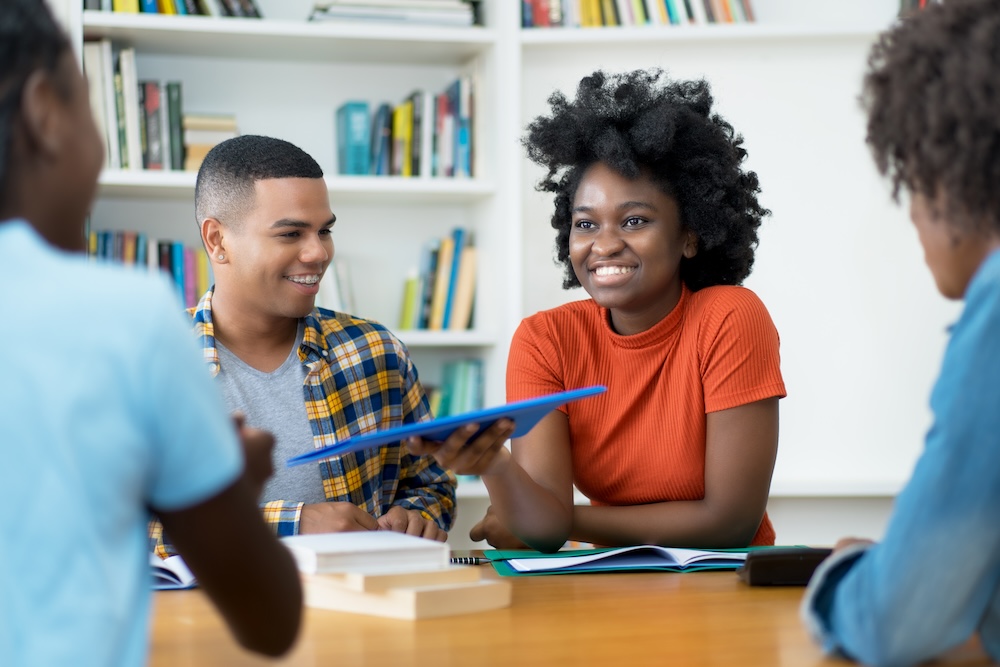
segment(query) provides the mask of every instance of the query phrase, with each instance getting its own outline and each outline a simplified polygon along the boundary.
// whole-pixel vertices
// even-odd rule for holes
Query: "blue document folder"
[[[524,436],[550,411],[569,402],[602,393],[607,389],[603,386],[592,386],[538,397],[504,405],[392,428],[349,438],[329,446],[287,459],[288,467],[316,461],[390,443],[398,442],[412,436],[420,436],[426,440],[443,441],[461,426],[472,423],[478,424],[480,428],[476,436],[501,418],[509,418],[515,422],[515,430],[512,437]]]

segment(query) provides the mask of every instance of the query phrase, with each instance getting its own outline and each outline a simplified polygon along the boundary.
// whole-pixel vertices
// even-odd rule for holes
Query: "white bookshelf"
[[[279,135],[307,149],[323,166],[338,222],[334,241],[355,275],[371,266],[358,313],[395,326],[403,280],[423,241],[461,224],[473,229],[480,252],[475,330],[456,333],[396,331],[413,352],[423,378],[433,381],[443,360],[474,355],[486,362],[486,405],[503,402],[506,352],[511,334],[523,315],[586,295],[561,291],[561,268],[552,263],[551,199],[533,190],[540,171],[526,160],[520,141],[526,123],[547,109],[546,98],[557,88],[571,95],[581,76],[601,67],[610,71],[661,66],[678,78],[708,77],[720,112],[745,136],[750,168],[761,176],[763,204],[774,212],[762,228],[756,265],[747,285],[763,297],[782,335],[782,364],[790,396],[782,402],[782,430],[772,498],[889,496],[900,488],[918,451],[929,418],[925,404],[953,308],[939,305],[903,212],[892,206],[868,156],[857,98],[869,44],[894,20],[898,0],[754,0],[755,24],[573,29],[521,29],[519,1],[484,0],[485,27],[462,29],[303,22],[312,0],[262,0],[266,20],[121,15],[83,11],[67,0],[67,24],[77,37],[108,37],[137,48],[139,77],[182,79],[186,110],[236,113],[241,132]],[[396,102],[414,88],[441,89],[474,61],[480,63],[476,105],[476,178],[468,181],[336,177],[332,113],[348,98]],[[110,172],[103,174],[96,212],[122,225],[174,229],[196,242],[192,208],[194,175]],[[465,484],[461,497],[482,500],[482,493]],[[892,296],[897,283],[907,296]]]

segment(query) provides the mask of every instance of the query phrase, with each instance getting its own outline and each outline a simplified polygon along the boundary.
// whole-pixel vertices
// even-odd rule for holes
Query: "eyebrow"
[[[270,228],[273,229],[291,228],[300,229],[307,229],[313,226],[309,223],[304,221],[284,218],[273,222]],[[323,228],[333,226],[336,221],[336,217],[335,214],[332,218],[321,226]]]
[[[633,200],[624,202],[615,207],[619,211],[635,208],[644,208],[656,211],[657,209],[654,205],[648,202],[638,201]],[[582,205],[583,206],[577,206],[572,209],[572,212],[580,212],[589,213],[594,211],[594,207]]]

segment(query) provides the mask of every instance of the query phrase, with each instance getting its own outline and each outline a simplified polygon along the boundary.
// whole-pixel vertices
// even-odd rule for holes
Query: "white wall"
[[[893,494],[909,474],[929,424],[928,397],[946,339],[945,329],[958,310],[937,295],[904,208],[891,203],[887,185],[878,177],[864,143],[864,119],[857,102],[866,55],[873,35],[780,38],[769,40],[687,41],[631,44],[534,47],[525,51],[521,125],[547,110],[546,97],[556,88],[572,94],[580,77],[598,68],[614,71],[649,66],[666,67],[674,77],[708,77],[720,112],[745,136],[749,167],[758,173],[762,186],[761,202],[774,213],[764,224],[754,272],[745,284],[759,294],[770,311],[782,338],[782,368],[789,396],[781,404],[781,433],[774,485],[806,488],[812,485]],[[552,263],[554,233],[549,226],[550,199],[530,189],[542,171],[526,162],[524,173],[525,311],[532,312],[586,296],[581,290],[561,291],[561,269]],[[795,9],[815,3],[787,3]]]

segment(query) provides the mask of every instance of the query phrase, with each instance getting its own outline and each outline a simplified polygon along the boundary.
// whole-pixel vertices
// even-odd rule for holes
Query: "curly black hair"
[[[36,70],[43,69],[53,75],[57,73],[60,60],[71,49],[69,39],[55,20],[47,3],[40,0],[3,0],[0,4],[0,196],[4,192],[8,175],[10,155],[12,147],[14,124],[21,101],[21,93],[28,78]],[[61,77],[53,76],[57,91],[67,99],[71,96],[71,86]]]
[[[550,223],[557,231],[556,245],[557,259],[565,268],[563,288],[580,286],[569,257],[572,202],[584,171],[599,161],[629,179],[648,172],[661,190],[677,200],[682,225],[698,237],[698,252],[692,259],[681,259],[680,277],[691,290],[722,284],[740,284],[751,272],[762,217],[771,213],[758,204],[759,180],[754,172],[740,169],[746,155],[741,138],[730,124],[711,111],[713,100],[707,81],[670,81],[662,70],[656,69],[614,74],[597,71],[581,80],[572,103],[559,91],[550,96],[551,115],[538,117],[529,124],[523,143],[530,159],[549,170],[536,189],[555,193],[555,209]]]
[[[891,179],[894,199],[898,200],[901,188],[930,197],[944,207],[948,223],[962,230],[1000,231],[1000,3],[995,0],[949,0],[914,13],[882,35],[870,51],[861,102],[868,114],[867,141],[880,172]]]

